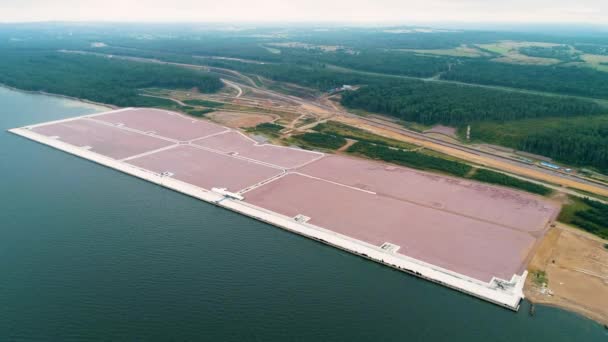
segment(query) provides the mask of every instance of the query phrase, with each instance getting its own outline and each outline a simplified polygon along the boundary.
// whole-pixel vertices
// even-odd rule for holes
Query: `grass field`
[[[348,142],[343,136],[314,132],[316,133],[305,133],[300,135],[292,136],[289,142],[298,145],[303,148],[308,149],[319,149],[336,150],[343,146]]]
[[[590,66],[598,70],[608,72],[608,56],[604,55],[603,55],[582,54],[582,59]]]
[[[399,49],[396,51],[402,51],[413,52],[422,54],[439,55],[443,56],[462,57],[467,57],[471,58],[489,56],[490,54],[481,50],[476,47],[462,45],[452,49],[431,49],[427,50],[417,49]]]
[[[255,134],[260,134],[268,136],[274,138],[278,137],[281,134],[279,133],[284,127],[280,125],[272,123],[263,123],[247,130],[247,132]]]

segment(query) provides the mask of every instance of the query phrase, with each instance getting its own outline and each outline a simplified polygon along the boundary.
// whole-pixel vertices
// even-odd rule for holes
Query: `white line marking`
[[[377,193],[372,191],[366,190],[351,186],[332,181],[317,177],[298,172],[293,171],[288,173],[302,176],[321,181],[325,182],[344,187],[363,192],[374,195],[377,195]]]
[[[138,158],[157,153],[163,151],[171,149],[176,147],[180,145],[178,144],[175,144],[153,150],[139,154],[120,159],[120,161],[126,162],[127,161]]]

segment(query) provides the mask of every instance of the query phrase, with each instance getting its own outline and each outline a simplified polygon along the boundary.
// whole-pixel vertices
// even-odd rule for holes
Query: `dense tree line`
[[[457,161],[447,159],[414,151],[406,151],[388,146],[373,144],[365,142],[358,142],[348,148],[347,152],[400,165],[416,169],[435,171],[463,178],[470,179],[481,182],[509,187],[545,196],[552,192],[549,188],[500,173],[484,169],[478,169],[471,173],[473,169],[470,165]]]
[[[333,53],[319,53],[312,55],[310,51],[304,51],[303,54],[309,62],[314,61],[321,63],[331,64],[362,71],[417,77],[431,77],[448,70],[449,64],[453,62],[455,58],[449,57],[421,55],[408,52],[376,50],[363,50],[359,52],[341,51]],[[292,50],[284,53],[287,56],[292,55],[296,52]]]
[[[346,139],[340,136],[321,133],[315,133],[307,133],[300,135],[294,136],[294,139],[301,141],[306,145],[311,145],[309,146],[315,147],[334,150],[339,148],[343,146],[347,143]]]
[[[573,95],[601,98],[608,98],[608,73],[585,67],[521,65],[494,62],[481,60],[454,65],[451,70],[441,75],[442,79],[459,81],[469,83],[504,86]]]
[[[585,53],[599,55],[608,55],[608,45],[586,44],[575,44],[574,46],[576,49]]]
[[[293,40],[314,44],[333,45],[344,45],[359,49],[448,49],[469,44],[485,44],[503,40],[528,41],[550,41],[559,43],[565,39],[564,37],[552,36],[541,34],[518,32],[494,31],[476,31],[419,29],[412,27],[387,27],[371,28],[337,27],[332,29],[321,31],[305,30],[296,30],[290,33]],[[593,39],[594,43],[599,40]],[[605,41],[604,38],[598,41]]]
[[[577,62],[582,61],[579,53],[574,53],[570,47],[566,45],[559,45],[557,46],[527,46],[519,48],[518,51],[523,54],[528,56],[535,57],[548,58],[557,59],[564,62]]]
[[[2,55],[0,59],[0,82],[12,86],[25,90],[42,91],[70,96],[121,106],[133,106],[150,100],[138,96],[138,89],[154,87],[169,88],[181,88],[186,89],[197,88],[202,92],[215,92],[221,88],[222,84],[219,78],[197,71],[167,65],[140,63],[87,55],[69,54],[54,52],[6,49],[0,51]]]
[[[189,105],[197,106],[201,106],[211,108],[216,108],[221,107],[225,105],[224,103],[206,100],[196,99],[192,99],[190,100],[184,100],[183,102]]]
[[[533,153],[544,155],[565,163],[582,166],[592,166],[604,172],[608,172],[608,115],[585,117],[520,120],[501,124],[488,122],[484,123],[476,123],[471,126],[471,139],[498,144]]]
[[[551,193],[552,190],[544,186],[534,183],[526,181],[507,175],[489,170],[485,169],[477,169],[473,175],[468,178],[482,182],[510,187],[545,196]]]
[[[569,199],[569,203],[563,207],[558,218],[562,222],[573,225],[608,240],[608,205],[602,203],[591,199],[574,197],[570,196]]]
[[[280,131],[285,128],[284,127],[280,125],[273,123],[268,122],[266,123],[262,123],[252,128],[247,129],[250,133],[254,133],[266,135],[272,137],[277,137],[280,135]]]
[[[463,177],[471,171],[471,166],[463,163],[442,158],[413,151],[406,151],[382,145],[378,145],[364,142],[357,142],[348,148],[347,152],[368,157],[417,169],[426,170],[437,171],[448,174]]]
[[[460,85],[436,83],[438,82],[410,81],[391,82],[363,87],[356,91],[345,93],[342,98],[342,104],[351,108],[357,108],[390,115],[406,121],[411,121],[427,124],[443,123],[449,125],[460,125],[478,121],[507,121],[525,118],[571,116],[579,115],[598,114],[605,111],[599,105],[591,101],[513,92]]]

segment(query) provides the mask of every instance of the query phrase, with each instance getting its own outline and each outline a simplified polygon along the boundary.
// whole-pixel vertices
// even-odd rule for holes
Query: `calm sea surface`
[[[549,341],[608,341],[608,331],[598,324],[574,314],[548,307],[538,307],[534,317],[528,316],[528,303],[517,314],[250,219],[8,133],[8,128],[100,111],[100,107],[47,96],[27,94],[0,87],[0,341],[20,340],[67,341],[93,340],[136,341],[152,340],[245,341]]]

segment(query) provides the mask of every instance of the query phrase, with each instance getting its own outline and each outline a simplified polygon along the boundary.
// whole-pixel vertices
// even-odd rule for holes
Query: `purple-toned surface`
[[[135,109],[99,115],[91,119],[79,119],[34,127],[33,131],[79,147],[90,146],[92,151],[117,159],[142,155],[128,160],[130,164],[158,173],[171,172],[173,178],[209,190],[214,187],[225,188],[233,192],[248,190],[254,185],[258,187],[244,193],[246,202],[291,217],[301,214],[310,217],[311,224],[378,246],[386,242],[401,246],[399,253],[484,281],[489,281],[494,276],[506,279],[522,273],[534,246],[558,211],[557,206],[539,197],[511,190],[389,165],[372,161],[340,156],[327,156],[317,160],[323,154],[269,145],[257,145],[254,141],[235,131],[222,133],[226,128],[205,121],[193,120],[161,110]],[[270,182],[264,182],[284,173],[279,167],[298,171]],[[170,147],[173,143],[160,137],[183,141],[195,139],[191,144],[184,143]],[[126,127],[142,132],[153,131],[158,137],[132,131]],[[263,165],[243,158],[251,159],[278,166]],[[125,125],[114,127],[108,123]]]
[[[221,188],[226,188],[230,191],[237,192],[249,186],[283,173],[278,169],[216,153],[185,145],[180,146],[130,160],[127,163],[158,173],[169,172],[174,173],[173,178],[210,190],[214,187]]]
[[[413,204],[392,198],[370,194],[362,191],[295,174],[291,174],[246,193],[245,201],[290,217],[300,214],[310,217],[310,223],[359,240],[378,246],[386,242],[401,246],[400,253],[484,281],[490,281],[493,276],[508,279],[524,270],[527,257],[537,238],[527,233],[502,227],[497,225]]]
[[[87,119],[76,119],[32,128],[32,131],[50,137],[57,136],[59,140],[78,147],[82,147],[89,146],[91,151],[116,159],[121,159],[161,148],[172,144],[171,142],[157,138],[127,131]]]
[[[94,119],[103,121],[114,124],[122,124],[126,127],[146,132],[153,132],[157,135],[180,141],[187,141],[207,136],[227,130],[227,128],[205,121],[197,119],[185,117],[177,113],[158,109],[133,109],[124,111],[114,112],[106,114],[95,116]]]
[[[232,131],[228,133],[216,135],[211,137],[195,141],[194,144],[227,153],[237,153],[241,156],[286,168],[293,168],[304,164],[319,158],[322,154],[308,151],[271,145],[258,145],[250,139],[237,132]]]
[[[503,188],[494,187],[470,181],[437,175],[370,161],[339,156],[331,156],[299,169],[299,172],[378,193],[385,196],[399,199],[496,223],[525,231],[543,231],[547,224],[557,213],[559,209],[556,205],[531,195]]]

